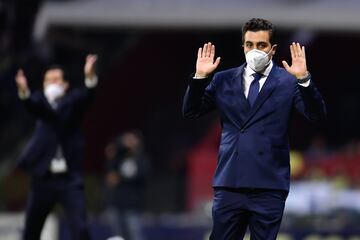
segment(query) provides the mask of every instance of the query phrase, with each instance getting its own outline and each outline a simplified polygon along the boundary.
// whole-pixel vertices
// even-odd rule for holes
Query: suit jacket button
[[[259,150],[258,153],[260,156],[264,154],[265,153],[261,150]]]

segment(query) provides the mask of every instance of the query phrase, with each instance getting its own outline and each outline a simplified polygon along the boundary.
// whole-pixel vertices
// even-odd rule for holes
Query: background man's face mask
[[[246,61],[250,68],[256,72],[259,72],[265,69],[269,64],[271,60],[271,56],[269,56],[272,51],[274,47],[274,45],[267,54],[266,52],[256,49],[254,49],[246,53]]]
[[[65,93],[65,88],[63,85],[55,83],[50,83],[52,84],[47,85],[44,90],[44,94],[47,99],[49,103],[54,103],[55,101],[56,100],[62,97]]]

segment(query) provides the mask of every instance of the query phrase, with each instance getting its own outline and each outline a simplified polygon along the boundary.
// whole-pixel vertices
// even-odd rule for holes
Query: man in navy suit
[[[243,47],[247,62],[239,67],[216,73],[211,80],[210,76],[221,62],[219,56],[214,62],[215,48],[210,42],[199,48],[196,66],[196,73],[190,80],[185,96],[183,106],[183,116],[192,119],[197,118],[215,109],[219,110],[222,128],[217,167],[213,181],[214,194],[213,213],[213,227],[210,239],[217,240],[242,239],[248,227],[250,231],[251,239],[275,239],[278,233],[289,188],[290,175],[288,129],[290,117],[294,107],[310,121],[318,121],[325,117],[326,112],[324,103],[307,69],[305,53],[305,47],[301,47],[299,43],[291,43],[290,48],[292,62],[291,66],[283,60],[284,69],[278,66],[271,60],[276,51],[276,45],[273,41],[274,27],[268,20],[254,18],[245,23],[243,27]]]
[[[77,89],[70,89],[63,69],[59,66],[50,67],[44,74],[43,91],[31,93],[29,89],[23,70],[19,70],[16,76],[16,81],[20,98],[26,107],[37,119],[35,130],[33,135],[25,150],[19,159],[19,165],[31,174],[31,190],[28,199],[23,240],[39,240],[42,228],[47,216],[56,203],[62,204],[68,218],[72,239],[81,240],[90,239],[86,223],[86,211],[83,181],[81,172],[83,155],[84,141],[80,127],[86,107],[93,97],[97,81],[94,69],[94,65],[97,59],[96,55],[87,55],[84,69],[85,77],[85,87]]]

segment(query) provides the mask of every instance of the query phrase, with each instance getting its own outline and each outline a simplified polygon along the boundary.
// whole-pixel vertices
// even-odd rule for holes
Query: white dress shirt
[[[254,79],[254,78],[252,75],[256,72],[250,68],[249,65],[247,65],[244,70],[243,77],[243,88],[246,99],[248,97],[249,89],[251,84]],[[263,86],[273,66],[273,62],[271,61],[269,65],[267,66],[263,72],[261,72],[262,76],[259,80],[259,93]]]
[[[254,78],[252,75],[256,72],[250,68],[249,65],[247,65],[244,70],[243,77],[243,88],[246,99],[248,97],[249,89],[251,84],[254,79]],[[260,92],[267,78],[270,73],[273,66],[273,62],[271,61],[270,63],[261,74],[264,75],[260,78],[259,83],[259,92]],[[308,87],[310,84],[310,80],[309,80],[306,82],[301,84],[301,83],[298,84],[304,87]]]

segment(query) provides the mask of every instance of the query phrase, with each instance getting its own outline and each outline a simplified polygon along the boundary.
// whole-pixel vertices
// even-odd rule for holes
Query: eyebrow
[[[245,44],[254,44],[259,45],[260,44],[264,44],[268,45],[270,43],[262,41],[258,42],[246,41]]]

